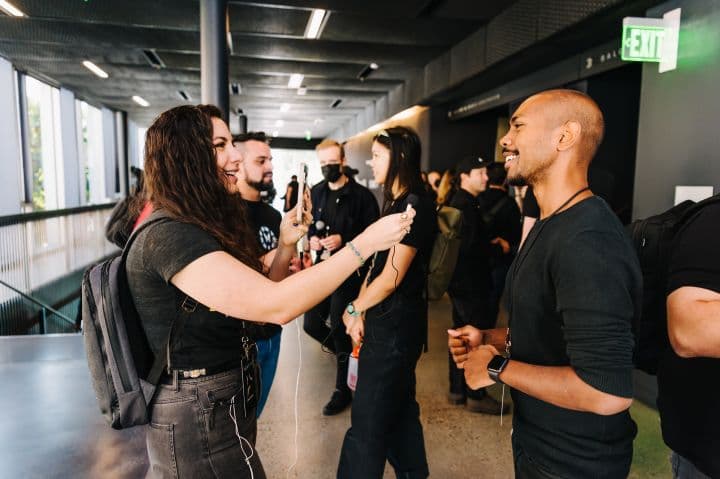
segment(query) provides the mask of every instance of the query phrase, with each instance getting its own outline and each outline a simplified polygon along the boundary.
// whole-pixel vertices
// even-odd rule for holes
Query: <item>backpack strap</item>
[[[160,354],[156,356],[147,378],[147,381],[154,385],[158,383],[161,376],[166,365],[169,371],[171,365],[170,356],[171,348],[175,343],[182,332],[184,328],[185,321],[191,313],[195,311],[198,303],[186,295],[179,308],[179,314],[175,316],[169,330],[164,345],[165,355]],[[151,225],[172,220],[169,216],[159,212],[155,212],[144,222],[133,231],[123,249],[120,268],[125,269],[127,258],[132,244],[142,231]]]

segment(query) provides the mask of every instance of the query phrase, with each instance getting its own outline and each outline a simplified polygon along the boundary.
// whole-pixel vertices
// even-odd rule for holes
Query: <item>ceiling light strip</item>
[[[26,14],[6,0],[0,0],[0,9],[8,15],[16,17],[25,17]]]
[[[326,23],[330,13],[323,9],[313,9],[310,14],[310,15],[305,31],[304,36],[309,39],[315,39],[319,38]]]
[[[137,95],[136,95],[132,97],[132,100],[136,102],[138,104],[143,107],[147,107],[151,104],[141,97]]]
[[[86,60],[82,62],[83,67],[84,66],[93,73],[99,77],[105,79],[109,77],[109,75],[103,70],[92,62],[88,60]]]

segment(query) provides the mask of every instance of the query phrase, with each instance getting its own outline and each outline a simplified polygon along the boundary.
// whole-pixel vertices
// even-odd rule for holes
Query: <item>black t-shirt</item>
[[[699,469],[710,477],[720,477],[720,359],[710,358],[680,358],[670,347],[660,362],[658,373],[658,403],[664,440],[671,449],[689,460]],[[720,243],[720,202],[704,207],[695,218],[684,227],[678,235],[669,266],[668,294],[681,287],[698,287],[720,293],[720,255],[717,248]]]
[[[172,321],[178,313],[180,305],[187,296],[169,282],[173,276],[195,260],[205,255],[223,249],[211,235],[195,225],[170,220],[149,226],[138,234],[128,254],[126,268],[129,288],[151,348],[155,354],[165,354],[163,349]],[[172,351],[171,360],[173,369],[193,369],[208,368],[224,370],[240,366],[244,326],[243,322],[199,306],[187,319],[182,333]]]
[[[261,251],[267,252],[277,248],[282,218],[281,214],[271,206],[261,201],[246,201],[248,215],[250,223],[257,236],[259,246]],[[274,324],[264,324],[262,328],[258,328],[259,339],[273,336],[281,332],[281,326]]]
[[[480,201],[484,211],[485,218],[490,220],[487,225],[490,238],[500,237],[507,240],[511,247],[511,252],[507,255],[504,254],[500,245],[494,245],[493,252],[496,256],[505,256],[511,258],[514,253],[517,249],[521,238],[521,214],[516,202],[508,195],[506,191],[494,188],[489,188],[480,194]],[[502,204],[494,215],[489,214],[498,205],[500,201]]]
[[[246,201],[248,216],[250,222],[253,230],[257,232],[257,238],[261,251],[266,252],[277,248],[281,222],[282,218],[281,214],[271,206],[261,201]]]
[[[634,342],[631,330],[632,319],[638,314],[642,288],[640,267],[635,252],[618,219],[602,199],[591,197],[554,216],[536,223],[511,268],[506,286],[511,332],[511,359],[544,366],[571,366],[580,378],[595,389],[620,397],[632,397],[633,348]],[[552,405],[516,390],[511,390],[515,406],[513,441],[533,460],[562,477],[609,478],[626,477],[631,463],[633,440],[637,430],[628,411],[608,416],[570,410]]]
[[[427,269],[438,226],[434,205],[429,196],[422,190],[415,192],[419,199],[415,206],[416,214],[410,231],[400,243],[417,249],[417,251],[402,281],[394,294],[400,294],[405,301],[418,303],[426,301],[425,297]],[[381,273],[393,249],[378,252],[372,263],[369,279],[369,284]],[[395,201],[386,214],[400,213],[406,210],[408,202],[407,195]]]
[[[449,206],[461,210],[463,219],[461,234],[461,243],[457,262],[448,290],[452,296],[465,297],[471,295],[479,295],[488,296],[490,289],[490,266],[489,262],[490,246],[490,238],[481,217],[481,211],[480,204],[477,199],[464,189],[459,189],[453,196]]]
[[[528,186],[523,200],[522,217],[540,218],[540,213],[539,206],[533,190],[532,186]]]

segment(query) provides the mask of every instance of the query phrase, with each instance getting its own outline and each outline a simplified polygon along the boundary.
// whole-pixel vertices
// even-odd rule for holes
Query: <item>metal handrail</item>
[[[40,211],[4,216],[0,216],[0,227],[7,226],[45,219],[64,216],[68,216],[80,213],[113,208],[117,202],[109,202],[107,203],[97,204],[71,208],[44,211]]]
[[[64,314],[56,310],[50,306],[39,300],[30,296],[14,287],[10,285],[2,280],[0,280],[0,284],[1,284],[12,290],[26,299],[34,303],[39,306],[48,310],[55,314],[62,319],[74,325],[76,322]]]

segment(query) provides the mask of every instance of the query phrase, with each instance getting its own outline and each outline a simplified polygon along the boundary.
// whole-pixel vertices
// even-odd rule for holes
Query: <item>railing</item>
[[[0,316],[3,320],[0,324],[0,335],[6,335],[21,332],[25,334],[47,334],[76,332],[79,328],[74,319],[32,296],[26,294],[0,279],[0,284],[14,293],[15,298],[0,304]]]
[[[114,203],[69,209],[0,217],[0,281],[8,287],[0,288],[0,335],[47,333],[66,328],[67,322],[59,314],[71,319],[73,326],[77,315],[79,283],[77,272],[117,251],[117,247],[105,239],[104,230]],[[28,313],[34,313],[38,315],[36,321],[28,319]],[[53,310],[37,305],[33,300],[57,309]],[[68,282],[62,279],[74,274]],[[26,329],[17,329],[25,324]]]

